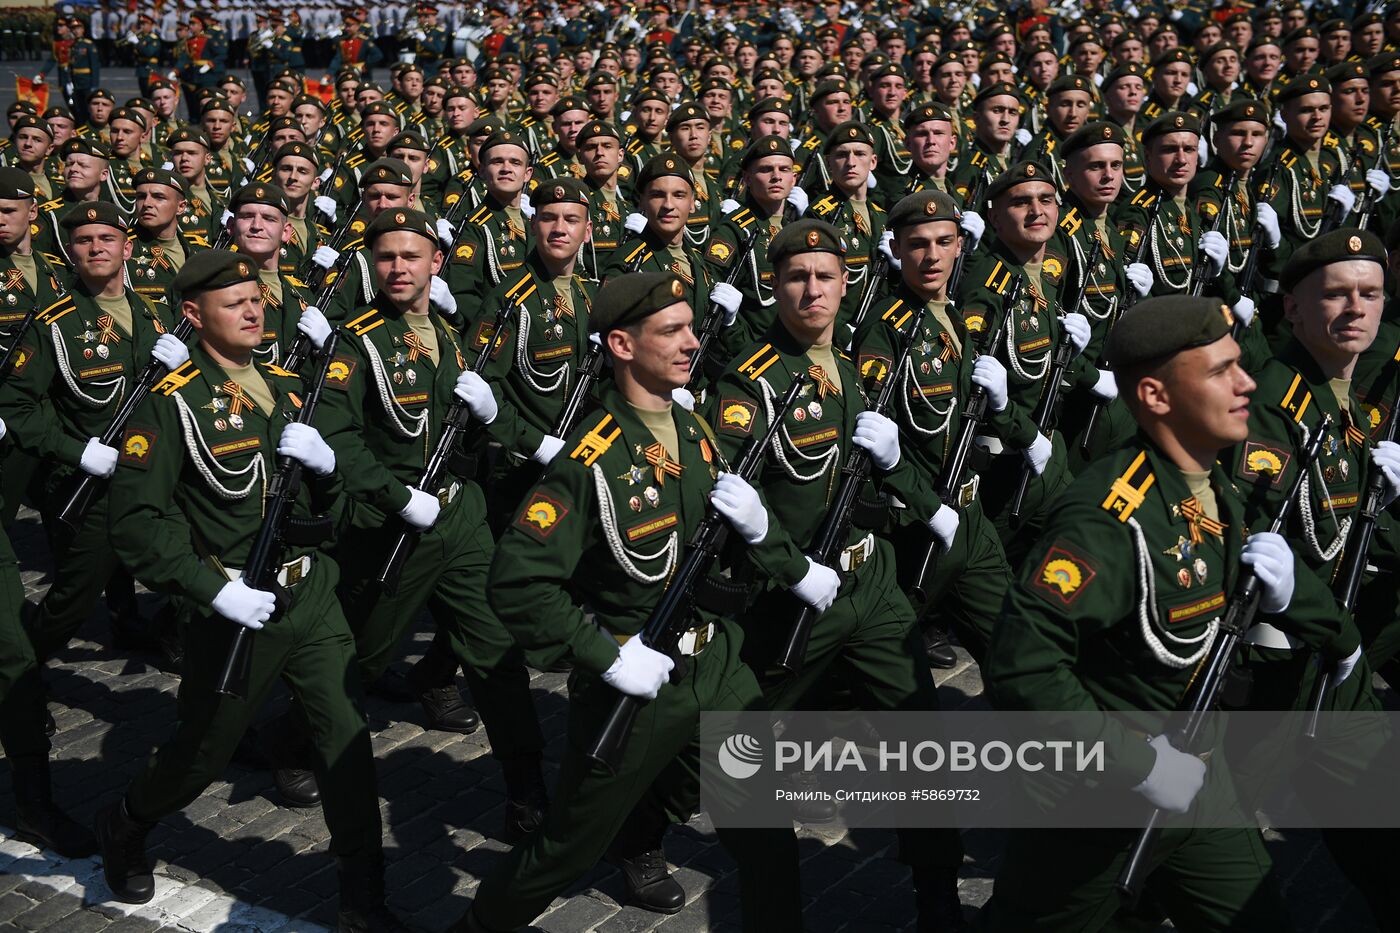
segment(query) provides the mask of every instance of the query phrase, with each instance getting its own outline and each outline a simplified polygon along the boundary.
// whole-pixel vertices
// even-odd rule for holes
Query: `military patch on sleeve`
[[[157,437],[157,432],[148,428],[130,427],[124,433],[120,443],[118,461],[123,464],[144,470],[149,468],[151,456]]]
[[[516,521],[516,526],[536,540],[543,541],[555,531],[570,511],[568,507],[558,499],[540,492],[531,495]]]
[[[1075,602],[1096,576],[1096,571],[1088,559],[1062,541],[1057,541],[1047,552],[1035,574],[1028,582],[1029,588],[1051,603],[1062,606],[1068,606]]]
[[[732,248],[728,243],[721,239],[715,238],[711,242],[707,250],[707,258],[723,265],[727,264],[732,254]]]
[[[358,362],[350,357],[336,356],[328,365],[326,379],[326,385],[344,391],[348,390],[351,377]]]
[[[859,371],[863,379],[879,384],[883,382],[888,374],[892,364],[890,358],[874,355],[861,354],[859,364]]]
[[[1262,477],[1267,477],[1271,486],[1281,486],[1284,472],[1291,456],[1287,451],[1257,442],[1246,442],[1242,452],[1239,473],[1244,478],[1256,481]]]
[[[35,350],[33,346],[22,344],[16,351],[12,361],[12,366],[11,373],[16,374],[22,373],[34,356]]]
[[[720,407],[720,429],[735,434],[750,434],[756,414],[756,404],[735,399],[722,399]]]
[[[1056,255],[1051,254],[1047,251],[1043,261],[1042,270],[1045,275],[1057,281],[1062,278],[1065,270],[1064,262],[1062,258]]]
[[[475,260],[476,250],[475,245],[468,243],[462,243],[454,252],[454,258],[462,262],[471,263]]]

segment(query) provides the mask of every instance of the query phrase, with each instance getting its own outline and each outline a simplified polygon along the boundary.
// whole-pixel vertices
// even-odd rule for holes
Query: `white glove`
[[[979,245],[986,228],[985,219],[975,211],[964,211],[960,223],[960,227],[964,233],[972,237],[974,250]]]
[[[205,64],[200,66],[198,70],[199,74],[205,74],[209,72],[212,66]]]
[[[250,158],[246,157],[242,159],[242,164],[246,172],[251,174],[255,171],[256,167]]]
[[[81,455],[80,462],[80,467],[84,472],[99,478],[110,478],[115,471],[118,454],[117,449],[101,443],[98,438],[94,437],[89,439]]]
[[[1188,96],[1195,97],[1199,92],[1198,86],[1193,82],[1188,82],[1186,91]]]
[[[840,588],[840,577],[838,573],[825,565],[817,563],[808,557],[808,571],[798,583],[791,587],[791,591],[806,604],[816,609],[819,613],[826,611],[836,599]]]
[[[1173,8],[1169,14],[1169,18],[1173,21],[1178,21],[1184,17],[1184,10],[1177,8]]]
[[[556,436],[545,434],[542,439],[540,444],[530,459],[539,464],[545,466],[549,465],[565,444],[564,440]]]
[[[1210,152],[1209,143],[1203,134],[1198,141],[1198,165],[1203,166],[1208,162]]]
[[[928,527],[940,545],[943,553],[947,553],[953,545],[960,522],[959,513],[945,504],[940,504],[938,510],[927,522]]]
[[[710,499],[716,510],[749,545],[758,545],[765,539],[769,526],[769,516],[755,489],[739,475],[731,473],[722,473],[717,477]]]
[[[498,405],[494,394],[484,378],[472,370],[464,370],[457,379],[453,391],[456,397],[466,403],[474,418],[484,424],[491,424],[498,415]]]
[[[325,169],[318,177],[320,183],[325,184],[333,175],[335,170],[334,166],[330,166]]]
[[[432,275],[430,282],[430,302],[446,315],[455,316],[458,311],[457,302],[447,282],[438,275]]]
[[[235,218],[231,211],[226,209],[222,214],[220,220],[220,225],[225,227]]]
[[[621,646],[616,659],[601,678],[620,693],[653,700],[667,681],[674,664],[673,659],[647,646],[640,637],[634,636]]]
[[[1099,399],[1106,401],[1111,401],[1117,397],[1118,393],[1115,377],[1111,371],[1104,369],[1099,371],[1098,378],[1094,386],[1089,389],[1090,394]]]
[[[174,164],[172,161],[166,160],[160,166],[162,170],[166,171],[170,171],[174,169]],[[231,213],[225,212],[231,217]],[[224,222],[226,223],[226,219]]]
[[[0,419],[0,439],[3,439],[7,432],[7,426],[3,420],[4,419]]]
[[[307,336],[318,351],[324,349],[325,345],[331,334],[332,329],[325,315],[315,305],[308,305],[299,318],[296,325],[297,330]]]
[[[1211,230],[1203,234],[1198,243],[1199,250],[1207,260],[1209,271],[1212,276],[1219,275],[1225,265],[1228,254],[1229,246],[1223,234],[1217,231]]]
[[[1253,569],[1263,588],[1259,608],[1265,613],[1281,613],[1289,607],[1294,588],[1294,555],[1283,536],[1273,532],[1258,532],[1251,535],[1246,541],[1241,552],[1240,561]]]
[[[520,200],[520,209],[523,215],[528,219],[532,219],[535,214],[535,210],[529,198],[528,194],[522,193]]]
[[[1277,213],[1269,204],[1260,202],[1256,208],[1256,219],[1261,230],[1265,234],[1264,245],[1269,249],[1275,249],[1281,244],[1281,232]]]
[[[1105,79],[1104,75],[1097,72],[1093,74],[1092,79],[1096,87],[1101,87]]]
[[[313,263],[323,269],[331,269],[339,259],[340,253],[328,245],[321,245],[314,251],[312,259]]]
[[[1148,799],[1152,804],[1160,809],[1175,813],[1185,813],[1203,786],[1206,767],[1204,762],[1192,755],[1176,750],[1164,735],[1159,735],[1148,741],[1156,753],[1156,760],[1147,778],[1132,789]]]
[[[1074,356],[1081,354],[1091,339],[1092,330],[1087,317],[1078,312],[1072,312],[1063,316],[1060,320],[1061,326],[1069,338],[1073,347]]]
[[[331,222],[337,221],[338,210],[336,201],[328,196],[324,195],[319,195],[314,198],[313,203],[316,208]]]
[[[741,307],[743,298],[742,294],[736,287],[724,282],[720,282],[711,287],[710,298],[724,310],[724,326],[727,327],[733,324]]]
[[[893,269],[898,270],[902,268],[901,260],[893,254],[892,245],[894,234],[890,229],[883,232],[878,248],[879,250],[886,258]]]
[[[805,190],[795,186],[785,200],[796,209],[797,216],[800,217],[805,214],[809,206],[809,197]]]
[[[1050,440],[1043,435],[1037,434],[1035,439],[1030,446],[1022,451],[1024,457],[1031,466],[1036,475],[1042,475],[1053,453],[1053,446]]]
[[[862,411],[857,415],[855,429],[852,436],[852,443],[867,451],[876,467],[885,472],[892,470],[899,463],[900,455],[898,428],[895,422],[876,411]]]
[[[867,177],[866,186],[868,190],[872,190],[876,187],[878,182],[875,175],[872,171]]]
[[[339,27],[335,27],[327,32],[327,37],[333,39],[337,38],[343,34],[343,32]]]
[[[1400,494],[1400,445],[1392,441],[1379,441],[1371,452],[1372,459],[1385,475],[1386,488],[1383,498],[1383,507],[1388,507]]]
[[[1348,186],[1339,184],[1332,187],[1329,191],[1327,197],[1331,200],[1338,202],[1341,205],[1344,218],[1351,213],[1355,205],[1355,194]]]
[[[1372,168],[1365,173],[1366,180],[1376,199],[1384,198],[1391,189],[1391,181],[1389,175],[1383,170]]]
[[[1333,672],[1333,686],[1339,685],[1347,679],[1352,673],[1359,662],[1362,654],[1362,650],[1359,645],[1348,657],[1338,662]]]
[[[624,221],[624,226],[627,231],[634,234],[641,234],[645,229],[648,222],[646,216],[638,212],[633,212],[628,214]]]
[[[190,359],[187,346],[171,333],[161,334],[152,349],[151,354],[152,358],[158,361],[168,370],[175,370]]]
[[[989,406],[993,412],[998,413],[1004,410],[1008,402],[1008,379],[1005,367],[994,356],[982,355],[975,358],[971,378],[972,383],[983,388],[988,400]]]
[[[41,85],[45,83],[45,77],[41,74],[36,74],[33,79],[33,83]]]
[[[420,531],[426,531],[435,523],[441,510],[441,505],[438,497],[425,492],[415,487],[407,486],[410,496],[408,504],[398,513],[409,525]]]
[[[1236,318],[1240,320],[1242,326],[1248,327],[1252,321],[1256,311],[1256,306],[1253,300],[1247,296],[1241,296],[1237,303],[1231,307],[1231,311]]]
[[[126,41],[130,44],[138,44],[140,41],[140,37],[137,33],[132,33],[127,36]]]
[[[677,387],[672,390],[671,395],[673,403],[679,405],[686,410],[693,412],[696,401],[694,395],[686,387]]]
[[[1139,262],[1129,263],[1126,269],[1126,275],[1129,282],[1140,297],[1146,297],[1150,292],[1153,286],[1155,278],[1151,270],[1146,264]]]
[[[328,476],[335,470],[336,458],[333,450],[315,429],[309,425],[292,422],[285,426],[277,448],[277,454],[289,457],[299,462],[317,476]]]
[[[721,215],[727,215],[738,209],[741,205],[735,200],[727,198],[722,200],[721,205]]]
[[[1022,127],[1017,130],[1014,135],[1014,139],[1017,144],[1022,147],[1028,146],[1032,140],[1033,136],[1029,129]]]
[[[444,218],[439,218],[436,222],[436,228],[438,237],[443,243],[450,244],[455,240],[455,231],[451,223]]]
[[[220,616],[254,631],[262,629],[275,610],[276,602],[272,593],[251,588],[241,578],[226,583],[216,595],[211,605]]]

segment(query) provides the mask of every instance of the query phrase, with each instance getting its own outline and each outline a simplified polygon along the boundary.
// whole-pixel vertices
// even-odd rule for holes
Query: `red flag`
[[[44,83],[36,83],[31,79],[16,75],[16,97],[20,100],[28,101],[34,104],[41,115],[48,107],[50,87]]]

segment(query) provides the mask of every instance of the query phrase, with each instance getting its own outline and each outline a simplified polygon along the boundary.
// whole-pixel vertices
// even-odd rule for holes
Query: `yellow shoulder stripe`
[[[1142,505],[1147,491],[1155,481],[1155,476],[1147,465],[1145,451],[1140,451],[1124,473],[1114,480],[1108,495],[1100,506],[1111,513],[1116,513],[1120,522],[1126,522],[1135,510]]]
[[[761,348],[739,366],[737,371],[755,381],[761,377],[764,372],[780,359],[780,355],[772,350],[772,344],[764,344]]]
[[[571,459],[579,460],[586,466],[592,466],[601,455],[608,450],[611,445],[621,434],[621,428],[610,425],[613,419],[611,414],[607,414],[589,430],[570,454]]]
[[[177,369],[169,373],[158,383],[152,388],[152,392],[160,392],[168,397],[199,375],[200,370],[188,361]]]
[[[364,314],[344,325],[357,336],[363,336],[375,328],[383,324],[384,320],[376,309],[371,309]]]

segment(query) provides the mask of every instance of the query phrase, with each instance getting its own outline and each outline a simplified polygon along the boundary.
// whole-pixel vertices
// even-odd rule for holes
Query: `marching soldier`
[[[181,218],[186,213],[189,195],[185,180],[176,173],[161,169],[142,169],[134,178],[136,208],[129,237],[131,251],[126,270],[133,290],[167,312],[172,312],[176,304],[168,292],[177,274],[189,257],[211,245],[202,232],[183,229]]]
[[[481,144],[477,156],[487,195],[481,206],[464,220],[450,259],[448,282],[458,307],[479,307],[481,300],[521,265],[533,247],[533,240],[527,224],[525,192],[533,177],[531,158],[522,136],[509,130],[498,130]]]
[[[280,248],[280,268],[283,274],[299,276],[310,273],[310,259],[322,245],[328,245],[333,233],[324,223],[336,224],[339,216],[336,201],[319,193],[320,155],[315,147],[305,142],[289,142],[278,149],[273,158],[273,178],[284,194],[289,211],[287,219],[292,231]]]
[[[634,179],[630,166],[624,165],[621,136],[613,125],[597,120],[591,120],[582,127],[576,137],[577,157],[584,173],[582,179],[589,192],[591,213],[591,235],[585,247],[583,261],[586,276],[595,281],[602,281],[604,265],[627,234],[624,218],[632,213],[631,190]]]

